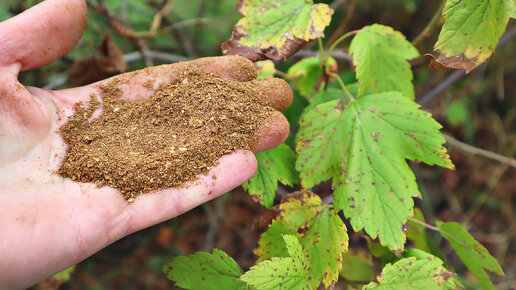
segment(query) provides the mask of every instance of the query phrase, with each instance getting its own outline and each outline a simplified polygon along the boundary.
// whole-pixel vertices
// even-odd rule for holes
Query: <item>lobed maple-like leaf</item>
[[[273,204],[276,191],[278,187],[278,180],[284,184],[292,187],[299,182],[298,175],[295,169],[296,154],[287,144],[282,144],[275,148],[256,154],[256,157],[258,164],[257,170],[253,177],[243,184],[244,189],[248,191],[250,195],[256,197],[260,203],[267,208],[271,208]]]
[[[338,210],[342,209],[356,231],[363,229],[373,238],[379,237],[381,243],[398,252],[403,249],[405,238],[402,228],[412,214],[413,204],[412,198],[420,196],[414,176],[405,159],[415,160],[445,167],[454,168],[443,145],[445,141],[439,130],[441,126],[427,112],[418,109],[419,105],[410,100],[398,91],[363,96],[354,101],[336,100],[321,104],[311,111],[303,115],[300,124],[297,146],[298,158],[295,166],[300,173],[301,183],[306,189],[333,178],[334,194],[334,207]]]
[[[437,221],[436,224],[440,232],[448,241],[462,261],[477,279],[482,289],[495,289],[495,288],[484,269],[492,271],[501,276],[505,276],[503,270],[496,259],[490,255],[486,248],[472,237],[463,226],[455,222],[443,222]]]
[[[238,279],[242,275],[242,271],[234,260],[221,250],[214,249],[212,253],[200,252],[187,256],[181,256],[177,257],[171,262],[163,266],[163,271],[169,279],[175,282],[177,286],[187,289],[211,289],[215,290],[224,289],[247,289],[246,283]]]
[[[313,4],[313,0],[239,0],[237,8],[244,16],[235,26],[230,40],[223,43],[221,47],[224,55],[241,55],[253,61],[268,59],[280,60],[289,57],[311,41],[323,36],[325,27],[329,25],[333,11],[327,4]]]
[[[292,235],[283,235],[284,242],[288,251],[289,257],[279,258],[281,257],[273,257],[272,259],[261,262],[255,266],[254,266],[239,279],[246,282],[257,289],[310,289],[307,279],[306,264],[307,262],[303,254],[303,250],[298,240],[298,238]]]
[[[284,198],[280,206],[280,216],[275,219],[267,230],[260,238],[258,247],[255,252],[260,257],[259,261],[273,257],[286,257],[285,248],[278,245],[282,234],[291,234],[299,237],[302,246],[306,254],[307,266],[307,278],[312,288],[318,287],[321,282],[327,287],[338,280],[338,274],[342,267],[342,254],[347,251],[348,243],[348,238],[345,225],[334,210],[328,205],[323,204],[318,195],[304,191],[291,194]]]
[[[438,40],[435,45],[434,50],[440,53],[437,61],[440,66],[447,68],[464,69],[468,72],[482,64],[494,51],[501,36],[506,28],[509,18],[516,14],[513,0],[447,0],[443,12],[445,18],[445,22],[439,35]]]
[[[377,277],[379,283],[371,282],[362,289],[390,289],[394,290],[407,289],[455,289],[456,285],[455,274],[448,271],[443,265],[443,261],[432,255],[416,249],[410,249],[413,256],[401,259],[393,264],[387,264],[382,270],[381,275]]]
[[[353,57],[353,62],[356,67],[357,77],[359,81],[359,96],[368,93],[376,93],[392,91],[401,91],[408,98],[414,100],[414,88],[412,83],[413,75],[410,66],[409,60],[419,56],[419,52],[405,38],[400,32],[393,30],[391,27],[375,24],[362,28],[356,35],[351,42],[349,50]]]
[[[316,93],[310,101],[310,102],[303,110],[302,116],[313,109],[318,105],[332,100],[337,100],[344,99],[349,101],[348,95],[343,95],[343,91],[341,89],[329,88],[324,89],[326,90],[322,90]],[[358,84],[354,83],[346,86],[352,95],[357,95],[358,91]]]

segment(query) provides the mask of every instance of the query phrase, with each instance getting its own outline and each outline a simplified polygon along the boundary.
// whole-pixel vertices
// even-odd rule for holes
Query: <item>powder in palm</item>
[[[207,173],[220,157],[237,149],[252,149],[256,142],[255,132],[274,109],[260,103],[261,93],[254,88],[253,82],[240,82],[233,80],[224,80],[191,67],[174,79],[165,87],[156,91],[150,98],[134,101],[127,101],[115,97],[120,93],[115,84],[111,84],[104,88],[103,100],[103,111],[99,117],[91,120],[92,113],[101,105],[96,97],[92,95],[88,109],[81,104],[76,107],[75,113],[60,130],[60,134],[69,146],[63,163],[57,173],[78,182],[92,182],[100,186],[106,185],[119,189],[130,202],[139,194],[155,190],[183,186],[185,182],[195,180],[198,175]]]

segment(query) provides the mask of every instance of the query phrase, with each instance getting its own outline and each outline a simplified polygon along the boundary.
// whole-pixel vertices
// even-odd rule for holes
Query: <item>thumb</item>
[[[35,6],[19,15],[0,23],[0,77],[0,129],[0,167],[22,156],[36,145],[50,132],[51,124],[49,106],[42,100],[33,97],[26,88],[18,82],[17,77],[20,71],[39,67],[53,62],[71,50],[79,39],[84,29],[87,13],[86,0],[47,0]]]
[[[17,63],[21,65],[20,70],[27,70],[43,66],[52,62],[60,58],[74,48],[81,36],[84,30],[87,18],[87,8],[85,0],[46,0],[37,5],[14,17],[0,23],[0,66],[8,66]]]

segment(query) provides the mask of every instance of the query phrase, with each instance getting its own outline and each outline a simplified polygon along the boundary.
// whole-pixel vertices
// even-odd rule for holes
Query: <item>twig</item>
[[[146,50],[145,54],[147,58],[151,59],[155,61],[163,61],[168,63],[172,63],[191,60],[192,58],[187,57],[175,54],[167,53],[159,51],[151,50]],[[43,89],[52,90],[61,88],[66,85],[67,79],[66,72],[65,74],[61,74],[53,80],[44,86]],[[140,51],[135,51],[130,53],[124,54],[123,59],[128,63],[136,62],[143,59],[142,55]]]
[[[431,230],[438,231],[440,230],[436,227],[428,224],[422,221],[420,221],[412,217],[408,217],[408,221],[409,220],[413,222],[417,223]]]
[[[446,1],[442,1],[442,2],[430,21],[420,34],[412,41],[412,46],[416,46],[431,35],[432,30],[434,30],[442,17],[442,11],[445,5]]]
[[[343,5],[348,1],[346,0],[337,0],[333,1],[330,5],[330,8],[334,10],[339,8],[339,7]]]
[[[162,34],[170,32],[177,29],[191,25],[195,25],[204,24],[208,23],[210,19],[208,18],[192,18],[194,19],[190,19],[174,23],[170,25],[166,26],[162,28],[158,31],[158,34]]]
[[[183,61],[188,61],[192,59],[192,58],[187,57],[175,54],[168,53],[152,50],[147,50],[146,53],[147,57],[148,57],[154,60],[158,60],[165,61],[171,63]],[[129,63],[137,61],[143,58],[142,57],[140,53],[141,52],[135,51],[137,52],[132,52],[124,55],[124,60]]]
[[[139,48],[139,51],[141,56],[144,60],[146,66],[149,67],[153,66],[154,64],[152,58],[148,57],[148,50],[147,41],[146,41],[143,39],[137,39],[137,43]]]
[[[218,230],[220,220],[222,217],[224,209],[224,206],[226,202],[226,195],[224,195],[216,199],[213,205],[214,209],[208,209],[209,205],[203,205],[206,211],[207,217],[209,220],[209,226],[203,245],[201,249],[204,251],[208,251],[212,249]]]
[[[275,74],[282,77],[283,78],[287,80],[289,80],[293,79],[292,77],[285,73],[279,70],[275,69],[274,74]]]
[[[197,47],[197,45],[199,42],[199,33],[201,26],[199,22],[194,25],[192,36],[193,34],[192,45],[193,47]],[[205,14],[206,10],[207,2],[206,0],[201,0],[201,2],[202,3],[198,4],[197,18],[202,18]]]
[[[352,56],[342,51],[337,51],[333,50],[331,54],[331,57],[338,59],[347,61],[352,62]],[[304,49],[296,53],[293,57],[309,57],[316,56],[318,55],[318,51],[313,51]],[[328,50],[324,50],[323,53],[326,54]]]
[[[169,12],[173,4],[174,0],[167,0],[167,1],[163,7],[155,14],[153,18],[153,22],[151,24],[149,31],[150,33],[154,33],[154,37],[156,35],[159,28],[160,28],[163,17],[167,15]]]
[[[419,98],[418,103],[421,105],[425,105],[451,85],[461,78],[465,75],[465,70],[457,70],[450,74],[447,78],[434,88]]]
[[[486,202],[491,195],[491,192],[496,185],[497,185],[509,166],[510,165],[502,162],[502,166],[498,166],[496,169],[491,172],[488,180],[486,188],[479,197],[475,200],[473,204],[465,215],[465,216],[461,223],[467,225],[472,219],[475,215]],[[510,151],[510,155],[514,154],[516,147],[513,145]]]
[[[516,168],[516,159],[511,157],[507,157],[493,152],[472,146],[462,142],[447,134],[443,134],[447,142],[451,145],[463,151],[471,154],[480,156],[488,158],[508,165],[509,166]]]
[[[129,24],[129,14],[128,5],[126,0],[120,0],[120,12],[122,21],[127,24],[128,22]]]
[[[464,70],[459,70],[452,73],[442,82],[436,87],[421,97],[417,98],[420,105],[424,105],[431,101],[434,97],[438,95],[448,87],[455,82],[466,75]],[[497,49],[506,44],[510,40],[516,36],[516,26],[503,34],[497,46]]]
[[[327,47],[337,39],[339,35],[341,35],[345,30],[347,26],[353,15],[356,5],[356,0],[352,0],[347,9],[347,10],[346,14],[344,18],[333,32],[330,37],[330,38],[326,44],[326,48]]]
[[[94,5],[88,2],[89,6],[95,9],[99,14],[104,15],[107,20],[109,25],[120,35],[125,38],[130,39],[148,39],[152,38],[156,36],[160,33],[159,29],[161,25],[162,20],[169,12],[174,1],[175,0],[168,0],[162,8],[154,15],[153,20],[150,26],[148,31],[140,32],[136,32],[130,27],[122,23],[115,14],[109,11],[103,0],[97,0],[97,5]]]

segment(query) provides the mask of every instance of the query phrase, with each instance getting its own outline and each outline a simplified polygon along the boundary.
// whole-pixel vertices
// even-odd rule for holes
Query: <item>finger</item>
[[[243,183],[247,180],[252,177],[257,167],[257,163],[253,153],[243,150],[238,150],[221,158],[218,165],[214,167],[208,173],[184,188],[180,189],[168,189],[153,193],[144,194],[137,197],[134,202],[128,205],[126,210],[112,222],[118,224],[125,225],[122,229],[122,233],[113,233],[114,238],[134,232],[172,218],[214,198],[218,197]]]
[[[228,79],[233,79],[244,82],[256,79],[257,75],[257,72],[253,62],[246,58],[241,56],[227,55],[228,56],[200,58],[190,62],[202,70],[206,72],[211,73],[221,78]]]
[[[205,72],[212,73],[218,77],[235,79],[241,81],[247,81],[256,78],[256,70],[252,62],[243,57],[237,56],[224,56],[220,57],[213,57],[201,58],[191,61],[177,63],[152,67],[119,75],[93,84],[86,87],[88,89],[81,89],[78,93],[88,96],[93,93],[98,93],[98,89],[115,84],[120,89],[120,93],[123,98],[127,100],[135,100],[149,97],[153,94],[155,90],[167,85],[171,81],[190,67],[194,66]]]
[[[28,91],[17,81],[17,77],[20,67],[19,63],[8,66],[0,67],[0,153],[0,167],[13,161],[16,160],[35,147],[51,132],[51,114],[46,106],[50,103],[32,97]]]
[[[48,64],[58,59],[73,49],[80,38],[84,30],[87,17],[87,9],[85,0],[47,0],[39,4],[12,18],[0,23],[0,67],[17,63],[21,64],[21,70],[27,70]]]
[[[260,79],[251,81],[255,87],[256,91],[260,92],[260,102],[265,105],[269,105],[277,110],[282,111],[286,109],[291,105],[293,98],[293,93],[289,85],[285,80],[277,78],[269,78],[265,79]]]
[[[275,110],[263,123],[259,129],[255,133],[258,138],[258,142],[257,142],[252,150],[254,153],[258,153],[276,147],[285,141],[289,134],[290,127],[288,121],[283,114]]]
[[[197,59],[193,61],[183,62],[152,67],[115,76],[87,86],[57,91],[52,93],[55,97],[56,105],[69,111],[78,101],[87,102],[92,94],[97,94],[102,93],[104,89],[116,85],[118,94],[124,99],[129,100],[136,100],[150,97],[155,91],[165,86],[189,67],[194,66],[206,72],[212,73],[221,78],[229,78],[236,79],[240,81],[247,81],[256,78],[256,71],[252,62],[243,57],[237,56],[223,56],[219,57],[210,57]],[[277,103],[290,103],[288,94],[286,97],[282,97]],[[271,96],[266,99],[273,99]],[[275,102],[270,103],[275,106]]]

